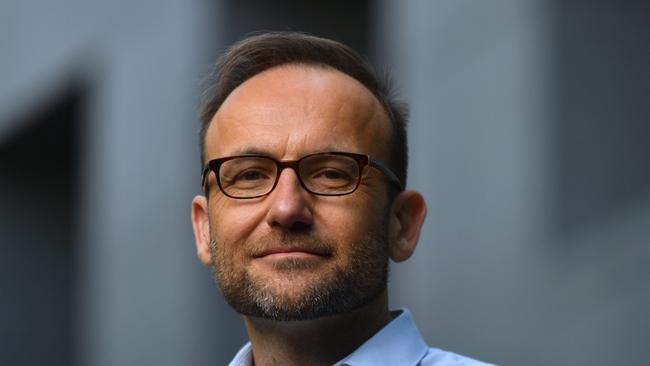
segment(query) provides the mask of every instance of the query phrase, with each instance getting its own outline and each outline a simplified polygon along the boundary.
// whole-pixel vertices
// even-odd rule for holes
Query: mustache
[[[312,234],[294,233],[288,233],[272,233],[249,242],[245,243],[248,254],[255,257],[262,256],[270,252],[285,250],[298,250],[325,256],[331,256],[335,251],[336,245],[331,241],[317,237]]]

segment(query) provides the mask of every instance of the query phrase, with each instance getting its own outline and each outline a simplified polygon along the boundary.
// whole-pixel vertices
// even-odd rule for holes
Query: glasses
[[[337,196],[350,194],[356,190],[360,184],[363,170],[366,166],[374,167],[385,175],[388,179],[402,190],[402,184],[397,176],[381,162],[367,155],[343,152],[324,152],[307,155],[297,160],[278,161],[270,157],[262,155],[247,155],[227,157],[210,160],[203,169],[202,178],[202,186],[205,192],[206,179],[210,171],[215,173],[217,184],[222,192],[229,197],[239,199],[249,199],[261,197],[273,191],[284,168],[290,168],[295,171],[303,188],[312,194],[328,196]]]

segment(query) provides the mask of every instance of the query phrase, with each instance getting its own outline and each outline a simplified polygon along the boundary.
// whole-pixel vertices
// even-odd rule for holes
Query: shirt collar
[[[229,364],[228,366],[253,366],[252,351],[252,347],[250,342],[247,342],[238,352]]]
[[[382,329],[358,348],[354,352],[337,363],[333,366],[353,366],[386,364],[387,365],[417,365],[420,360],[427,354],[428,348],[411,317],[410,313],[406,308],[396,312],[400,315],[398,315]]]
[[[411,317],[410,313],[406,308],[395,312],[397,316],[383,328],[351,354],[335,364],[334,366],[354,366],[386,364],[391,365],[416,365],[427,354],[428,348]],[[228,366],[252,366],[252,347],[250,341],[239,350]]]

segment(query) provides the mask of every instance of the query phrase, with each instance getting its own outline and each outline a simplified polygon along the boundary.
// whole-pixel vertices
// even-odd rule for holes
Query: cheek
[[[241,247],[243,243],[260,224],[264,217],[264,213],[259,206],[251,202],[236,202],[236,204],[226,197],[220,197],[210,203],[210,221],[212,238],[217,241],[217,247],[223,247],[223,250],[229,250],[229,247]]]
[[[385,209],[380,202],[371,199],[367,196],[361,196],[365,199],[348,200],[343,200],[339,196],[337,201],[332,201],[318,207],[319,217],[322,226],[319,231],[340,243],[348,245],[340,249],[347,251],[349,246],[359,242],[366,238],[369,233],[384,230],[384,228],[378,227],[384,222],[383,217]]]

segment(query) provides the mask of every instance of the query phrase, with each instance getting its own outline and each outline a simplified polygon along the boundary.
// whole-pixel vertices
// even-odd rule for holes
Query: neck
[[[349,313],[325,317],[312,320],[283,322],[251,317],[244,317],[247,330],[253,349],[255,365],[260,366],[282,365],[286,366],[297,365],[331,365],[351,353],[388,323],[390,319],[386,290],[378,298],[368,305]]]

